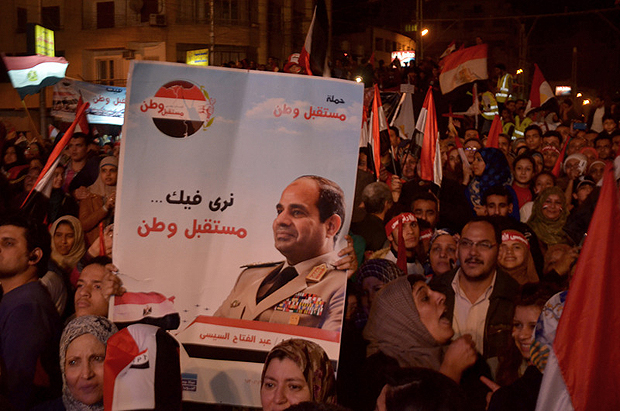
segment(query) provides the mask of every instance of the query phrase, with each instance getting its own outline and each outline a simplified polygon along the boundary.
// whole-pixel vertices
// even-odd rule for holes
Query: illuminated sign
[[[35,53],[37,54],[55,57],[54,31],[43,27],[39,25],[34,25]]]
[[[555,95],[558,96],[566,96],[571,95],[572,88],[570,87],[572,86],[556,86],[555,89]]]
[[[395,58],[398,58],[401,63],[401,67],[405,65],[405,63],[409,63],[415,60],[415,51],[395,51],[391,53],[391,58],[392,62]]]
[[[192,65],[205,66],[209,66],[209,49],[200,49],[198,50],[193,50],[187,51],[186,58],[186,64]]]

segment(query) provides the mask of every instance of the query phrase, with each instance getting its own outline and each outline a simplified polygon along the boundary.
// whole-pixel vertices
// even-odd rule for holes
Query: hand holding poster
[[[115,301],[110,317],[115,321],[128,322],[145,316],[179,326],[173,332],[188,354],[182,358],[185,398],[194,401],[259,406],[260,371],[267,352],[279,342],[294,336],[309,339],[321,345],[333,362],[337,360],[345,296],[346,274],[335,267],[349,222],[353,198],[362,107],[362,86],[352,82],[292,75],[134,61],[130,71],[115,223],[114,260],[130,293]]]

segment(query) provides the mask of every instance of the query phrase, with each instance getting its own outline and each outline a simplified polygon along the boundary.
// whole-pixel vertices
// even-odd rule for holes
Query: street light
[[[590,100],[589,99],[585,99],[584,101],[583,99],[583,105],[586,105],[590,104]]]
[[[429,30],[425,28],[425,30],[424,28],[421,32],[421,36],[426,36],[424,35],[428,34]]]
[[[516,75],[520,75],[519,74],[523,73],[523,69],[519,69],[516,71]]]
[[[582,92],[581,94],[580,92],[576,94],[576,98],[582,97]]]

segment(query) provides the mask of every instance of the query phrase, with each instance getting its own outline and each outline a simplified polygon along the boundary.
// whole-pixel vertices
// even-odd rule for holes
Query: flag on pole
[[[563,146],[561,151],[551,172],[556,178],[560,176],[560,171],[561,173],[562,166],[564,159],[565,154],[570,138],[567,138]]]
[[[499,135],[502,131],[502,122],[499,115],[495,115],[492,123],[490,129],[485,147],[494,148],[499,148]]]
[[[379,180],[381,162],[380,164],[380,132],[387,129],[387,123],[382,105],[378,87],[375,83],[374,88],[374,96],[372,105],[371,122],[372,130],[371,128],[372,136],[371,143],[373,148],[372,152],[374,163],[377,180]]]
[[[329,37],[329,25],[326,6],[324,0],[318,0],[314,9],[313,18],[302,49],[299,59],[299,63],[303,67],[308,75],[330,77],[330,72],[327,57],[327,52]]]
[[[423,180],[431,181],[440,186],[442,178],[441,156],[439,144],[436,112],[432,92],[432,87],[429,87],[416,127],[417,130],[423,132],[422,147],[420,157],[420,178]]]
[[[407,139],[411,139],[415,130],[415,124],[414,111],[412,99],[412,94],[407,92],[403,92],[390,125],[398,128],[400,137]]]
[[[538,64],[534,64],[535,68],[530,95],[525,111],[525,116],[532,110],[540,107],[549,100],[555,96],[550,85],[544,78],[541,71],[537,65]]]
[[[38,93],[44,87],[53,85],[65,77],[66,70],[69,63],[64,57],[53,57],[38,55],[30,56],[10,57],[2,54],[2,58],[7,69],[7,72],[13,86],[23,100],[26,95]]]
[[[448,46],[445,51],[441,54],[439,58],[440,60],[454,52],[456,49],[456,41],[453,40]]]
[[[479,80],[488,79],[487,64],[487,52],[488,46],[483,44],[456,51],[445,57],[444,62],[444,66],[439,77],[440,85],[442,93],[445,94],[464,84]]]
[[[81,116],[76,126],[75,132],[81,132],[79,133],[89,134],[90,129],[86,114],[82,116]],[[77,106],[78,110],[84,103],[81,95],[80,95]]]
[[[452,114],[454,114],[468,116],[476,116],[480,114],[481,114],[480,107],[477,90],[477,84],[475,83],[473,84],[472,93],[472,104],[466,111],[462,112],[456,112]]]
[[[48,197],[49,197],[51,190],[51,185],[53,177],[53,173],[60,160],[62,151],[68,143],[81,117],[85,116],[85,111],[89,106],[89,102],[80,107],[77,111],[75,120],[64,134],[60,140],[55,146],[33,187],[22,204],[20,208],[24,208],[35,192],[41,193]]]
[[[367,110],[365,106],[363,109],[361,129],[360,142],[359,147],[367,147],[370,143],[368,124],[368,121]]]
[[[618,347],[620,336],[620,254],[618,253],[620,242],[620,212],[619,191],[614,177],[613,164],[608,164],[604,172],[604,179],[598,201],[588,229],[588,234],[579,257],[566,299],[566,303],[559,322],[553,347],[574,408],[578,411],[595,410],[620,410],[620,351]]]

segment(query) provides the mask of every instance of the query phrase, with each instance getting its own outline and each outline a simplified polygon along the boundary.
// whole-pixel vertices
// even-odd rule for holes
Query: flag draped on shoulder
[[[614,178],[613,165],[609,164],[605,169],[602,189],[588,229],[588,234],[579,257],[566,299],[566,303],[559,322],[553,347],[574,408],[578,411],[595,410],[620,410],[620,351],[617,346],[620,339],[620,266],[620,211],[619,190]]]
[[[441,185],[442,176],[441,155],[439,145],[437,119],[432,91],[432,87],[429,87],[418,120],[416,127],[417,130],[423,133],[422,146],[420,158],[420,177],[422,180],[433,181],[436,185]]]
[[[324,0],[318,0],[314,9],[313,18],[304,43],[299,59],[300,64],[305,70],[306,74],[316,76],[330,77],[330,72],[327,59],[327,53],[329,37],[329,24],[326,6]]]
[[[48,197],[50,196],[52,186],[53,173],[60,161],[62,151],[68,143],[72,136],[77,125],[81,118],[85,116],[86,109],[89,107],[89,102],[79,107],[77,111],[75,120],[64,134],[60,140],[55,146],[34,185],[21,206],[22,209],[28,204],[28,200],[33,197],[34,193],[40,193]]]
[[[554,94],[550,85],[544,78],[542,73],[537,64],[534,64],[535,68],[530,95],[527,105],[526,104],[525,114],[532,110],[540,107],[553,97],[554,99]]]
[[[26,95],[38,93],[44,87],[53,85],[65,77],[66,70],[69,63],[62,57],[53,57],[40,55],[28,56],[10,57],[3,54],[2,57],[12,84],[20,96],[23,101]]]
[[[462,85],[478,80],[483,80],[488,78],[487,63],[487,53],[488,47],[485,43],[453,52],[444,58],[443,63],[443,68],[439,77],[440,86],[443,94],[447,93]]]

